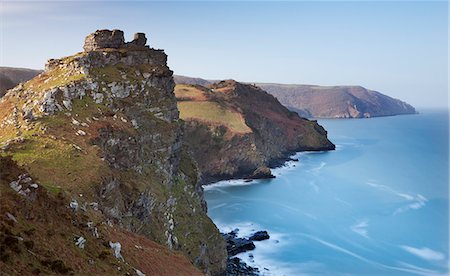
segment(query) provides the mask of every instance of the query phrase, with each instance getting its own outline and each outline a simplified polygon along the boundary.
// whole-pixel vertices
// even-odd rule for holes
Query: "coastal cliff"
[[[399,115],[406,114],[415,114],[416,110],[410,105],[402,101],[390,97],[376,91],[370,90],[360,86],[326,86],[269,84],[259,83],[257,85],[275,96],[280,102],[291,110],[298,112],[300,115],[309,118],[364,118]]]
[[[98,236],[107,238],[109,234],[101,230],[104,224],[109,225],[121,233],[131,232],[142,240],[150,240],[163,245],[169,249],[181,251],[195,266],[208,275],[224,274],[226,267],[226,255],[225,244],[218,230],[206,214],[206,205],[198,179],[198,172],[194,162],[182,142],[183,131],[173,90],[175,86],[171,71],[167,66],[167,55],[161,50],[156,50],[146,46],[145,34],[137,33],[133,41],[125,43],[122,30],[100,30],[86,37],[84,51],[68,57],[49,60],[43,73],[9,91],[0,101],[0,156],[8,157],[27,173],[39,181],[39,187],[59,199],[57,208],[77,205],[77,221],[98,228]],[[75,273],[85,273],[88,252],[95,263],[104,249],[109,254],[109,246],[94,236],[83,236],[86,240],[86,247],[71,257],[81,264],[69,267]],[[1,194],[9,198],[12,186],[18,194],[26,188],[23,184],[20,189],[10,183],[24,173],[16,173],[5,180],[1,187],[9,192]],[[128,263],[146,263],[136,254],[133,258],[126,252],[122,255]],[[4,237],[17,232],[19,227],[13,223],[9,230],[2,229]],[[61,238],[66,246],[73,242],[72,232]],[[38,228],[36,217],[23,222],[30,227]],[[58,249],[47,246],[48,254],[56,257]],[[122,244],[130,244],[129,235],[122,234]],[[29,273],[33,268],[23,266],[18,272]],[[114,269],[127,267],[124,263],[113,264]],[[13,251],[8,260],[1,260],[7,264],[13,259]],[[7,209],[15,217],[20,215],[16,211]],[[24,257],[16,252],[16,260]],[[106,261],[105,271],[111,271]],[[46,271],[45,265],[40,265],[39,269]]]
[[[269,167],[280,165],[292,154],[298,151],[311,151],[334,150],[334,146],[327,138],[327,132],[316,122],[305,119],[290,111],[279,103],[277,99],[260,88],[231,80],[227,80],[212,85],[208,88],[197,85],[177,85],[175,90],[181,117],[185,122],[185,141],[192,152],[202,175],[202,183],[205,184],[225,179],[242,178],[265,178],[272,177]]]
[[[264,83],[252,83],[273,95],[285,106],[290,110],[298,113],[301,117],[310,118],[365,118],[385,116],[390,116],[406,114],[417,114],[415,108],[405,102],[388,96],[376,91],[370,90],[360,86],[324,86],[312,85],[290,84]],[[183,76],[174,76],[176,84],[187,84],[207,86],[219,82],[215,80],[208,80]]]

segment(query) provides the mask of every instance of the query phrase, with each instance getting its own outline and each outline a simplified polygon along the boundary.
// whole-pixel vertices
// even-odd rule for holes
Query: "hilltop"
[[[27,81],[41,73],[42,73],[42,70],[37,70],[22,68],[0,67],[0,98],[5,94],[6,90],[10,89],[14,87],[21,82]]]
[[[301,118],[295,113],[282,106],[277,99],[260,88],[247,84],[240,83],[233,80],[217,82],[208,88],[198,85],[178,84],[175,89],[180,116],[185,122],[185,140],[191,150],[202,174],[202,183],[209,183],[224,179],[239,178],[263,178],[272,177],[269,167],[280,165],[292,154],[298,151],[314,151],[331,150],[335,147],[327,138],[327,133],[317,122]]]
[[[413,114],[417,113],[414,107],[400,100],[392,98],[379,92],[367,89],[360,86],[328,86],[289,84],[263,83],[253,83],[273,95],[285,106],[289,109],[298,113],[300,116],[308,118],[363,118],[409,114]],[[217,81],[198,78],[193,78],[182,76],[174,76],[176,84],[196,84],[206,86],[216,83]]]
[[[150,48],[144,33],[136,33],[133,41],[125,43],[123,32],[119,30],[100,30],[85,37],[84,51],[68,57],[48,60],[43,73],[9,91],[0,101],[0,164],[2,168],[1,242],[2,250],[2,271],[10,274],[53,273],[141,275],[137,271],[151,275],[172,274],[197,275],[200,271],[208,275],[219,275],[225,273],[227,256],[224,241],[216,227],[208,217],[196,166],[183,143],[183,132],[175,96],[172,72],[167,66],[167,56],[164,51]]]

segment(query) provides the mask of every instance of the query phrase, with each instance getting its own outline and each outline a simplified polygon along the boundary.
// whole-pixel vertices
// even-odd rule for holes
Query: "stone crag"
[[[69,57],[49,60],[43,73],[9,91],[0,101],[0,154],[11,156],[19,165],[24,166],[51,189],[57,189],[77,201],[81,205],[91,201],[97,202],[103,221],[109,220],[123,228],[145,236],[172,249],[180,250],[203,272],[210,275],[223,274],[226,269],[226,252],[224,242],[216,227],[208,217],[196,166],[182,143],[183,131],[173,90],[175,86],[171,71],[166,65],[167,55],[161,50],[155,50],[145,45],[145,34],[137,33],[133,41],[126,43],[120,30],[100,30],[86,37],[84,51]]]
[[[124,35],[123,31],[116,29],[111,31],[109,30],[99,30],[87,36],[83,48],[86,52],[90,51],[94,51],[99,49],[103,49],[112,48],[112,49],[127,48],[133,47],[135,50],[139,48],[150,48],[146,45],[147,39],[144,33],[134,33],[134,39],[130,42],[125,43]]]

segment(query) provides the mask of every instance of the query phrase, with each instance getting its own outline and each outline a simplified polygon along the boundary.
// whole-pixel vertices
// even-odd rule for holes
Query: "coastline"
[[[245,171],[236,173],[232,175],[226,175],[210,177],[203,181],[204,183],[201,184],[203,188],[216,184],[220,182],[225,182],[230,181],[235,182],[244,181],[250,183],[259,180],[270,179],[278,177],[274,170],[285,167],[292,162],[299,163],[299,159],[297,156],[302,153],[315,152],[322,152],[335,151],[337,147],[333,144],[333,148],[319,148],[315,149],[307,148],[300,148],[296,150],[283,152],[282,155],[284,156],[277,158],[273,158],[268,161],[268,166],[267,166],[270,170],[270,175],[268,174],[262,175],[258,177],[256,176],[250,176],[249,172]]]
[[[247,271],[256,270],[256,274],[248,274],[251,275],[273,275],[274,273],[283,275],[290,274],[289,269],[283,264],[278,264],[263,258],[259,255],[264,252],[273,250],[274,247],[280,247],[284,245],[286,240],[283,234],[268,230],[271,239],[256,242],[254,249],[231,256],[227,259],[228,266],[234,266],[238,269],[247,269]],[[267,229],[253,222],[248,222],[230,225],[224,224],[219,221],[212,221],[223,235],[237,230],[237,238],[248,239],[253,233]],[[277,159],[277,161],[271,169],[274,178],[278,177],[286,172],[296,168],[301,164],[299,158],[309,151],[299,151],[291,154],[287,157],[282,159]],[[206,191],[232,186],[240,186],[257,185],[263,181],[272,181],[264,178],[254,179],[238,178],[236,179],[221,180],[210,184],[201,185],[205,192]],[[240,263],[236,266],[235,258],[239,259]],[[313,151],[316,152],[327,152],[325,151]],[[258,254],[257,258],[253,257]]]

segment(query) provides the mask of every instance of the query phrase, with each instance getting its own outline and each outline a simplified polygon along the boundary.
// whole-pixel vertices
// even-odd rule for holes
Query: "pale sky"
[[[127,40],[131,40],[134,32],[146,32],[150,46],[164,49],[169,57],[169,66],[176,74],[213,79],[233,78],[239,81],[311,84],[326,85],[361,85],[407,102],[417,107],[442,107],[448,105],[448,5],[446,1],[348,2],[333,1],[329,2],[232,2],[205,1],[201,2],[110,1],[96,2],[85,1],[73,2],[34,2],[2,1],[0,5],[1,26],[0,65],[6,66],[42,69],[47,59],[71,55],[81,50],[85,36],[97,29],[123,29]]]

